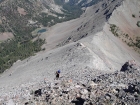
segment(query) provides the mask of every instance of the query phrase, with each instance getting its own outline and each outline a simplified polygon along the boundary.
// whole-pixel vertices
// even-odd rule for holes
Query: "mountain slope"
[[[115,8],[121,5],[122,1],[123,0],[116,0],[118,1],[113,0],[113,1],[106,0],[102,0],[102,1],[95,5],[93,5],[89,7],[86,8],[85,13],[84,12],[80,19],[82,19],[82,21],[78,28],[76,26],[76,29],[72,31],[71,36],[69,36],[67,40],[62,43],[62,45],[66,43],[70,40],[75,41],[80,40],[80,39],[90,35],[92,33],[96,33],[102,30],[105,23],[110,17],[112,13]]]
[[[76,5],[72,6],[68,5],[70,4],[64,4],[70,7],[68,8],[62,8],[65,6],[60,6],[56,4],[53,0],[26,0],[4,0],[6,1],[1,1],[0,6],[0,55],[0,73],[4,72],[4,71],[12,66],[14,62],[18,60],[22,60],[29,57],[42,50],[41,47],[43,43],[44,45],[45,40],[42,40],[38,37],[43,27],[49,27],[57,23],[62,23],[60,22],[66,21],[79,17],[82,13],[82,11],[80,7]],[[36,34],[34,36],[31,32],[38,28],[39,28]]]
[[[68,78],[64,77],[63,77],[58,80],[54,82],[51,82],[47,80],[45,80],[39,84],[36,84],[36,89],[34,89],[34,86],[28,88],[24,93],[20,91],[17,95],[22,94],[30,94],[30,96],[27,95],[25,100],[21,97],[15,99],[11,99],[8,101],[8,105],[11,103],[16,103],[29,105],[32,104],[38,105],[36,104],[43,105],[41,104],[48,105],[56,105],[54,104],[63,105],[61,104],[68,105],[93,105],[102,104],[106,105],[115,104],[126,104],[131,105],[136,104],[134,105],[139,105],[140,97],[140,73],[139,68],[134,61],[128,61],[130,62],[126,62],[122,67],[121,70],[111,73],[109,73],[97,76],[93,79],[88,81],[88,83],[83,84],[78,81],[74,81]],[[29,99],[26,98],[28,97]]]
[[[105,23],[109,18],[111,15],[113,11],[117,6],[121,5],[122,1],[123,0],[115,1],[103,0],[103,1],[98,3],[98,4],[88,7],[85,9],[85,13],[83,13],[81,17],[77,19],[63,23],[63,25],[61,24],[57,24],[57,25],[50,28],[49,28],[47,32],[42,34],[41,37],[46,39],[47,45],[46,43],[45,47],[47,50],[53,48],[55,48],[57,46],[62,46],[70,42],[74,42],[79,40],[87,36],[90,36],[92,33],[92,35],[102,30]]]
[[[128,1],[124,1],[123,5],[119,8],[114,11],[111,18],[110,17],[109,23],[114,25],[115,26],[116,34],[119,36],[116,36],[129,46],[133,49],[139,53],[140,53],[140,45],[139,47],[140,43],[139,44],[140,36],[140,27],[138,27],[138,23],[140,20],[140,1],[136,0],[132,2],[133,1],[127,0]]]
[[[61,76],[67,79],[74,81],[79,81],[83,84],[92,79],[97,75],[104,74],[109,72],[113,72],[120,69],[125,62],[129,60],[135,60],[139,65],[140,60],[139,56],[125,45],[119,38],[113,35],[111,31],[110,24],[114,24],[109,20],[110,25],[107,22],[106,16],[110,15],[115,8],[122,3],[121,0],[119,2],[117,1],[104,0],[96,5],[87,8],[84,14],[80,18],[66,22],[58,24],[48,29],[48,31],[41,34],[40,38],[45,38],[47,43],[43,46],[46,50],[36,54],[36,55],[22,61],[18,61],[9,69],[3,73],[0,77],[0,87],[2,99],[9,96],[6,102],[23,88],[24,89],[31,87],[31,86],[36,87],[36,84],[39,84],[47,80],[54,83],[55,74],[54,74],[56,70],[61,69]],[[95,12],[101,7],[101,11],[97,15]],[[132,6],[134,1],[129,1]],[[84,33],[88,33],[89,35],[83,36]],[[107,3],[107,7],[102,4]],[[29,97],[25,95],[25,97],[28,100]],[[123,5],[128,2],[124,1]],[[95,31],[93,27],[93,26],[95,26]],[[18,97],[24,97],[23,95]],[[118,9],[122,7],[121,5]],[[106,11],[110,10],[110,12]],[[115,14],[115,10],[113,14]]]

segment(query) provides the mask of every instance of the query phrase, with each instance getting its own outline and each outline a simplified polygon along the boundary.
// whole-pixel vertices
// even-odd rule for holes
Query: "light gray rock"
[[[15,105],[14,101],[11,99],[10,99],[7,104],[8,105]]]
[[[84,95],[88,94],[88,90],[87,89],[83,89],[79,92],[83,95]]]

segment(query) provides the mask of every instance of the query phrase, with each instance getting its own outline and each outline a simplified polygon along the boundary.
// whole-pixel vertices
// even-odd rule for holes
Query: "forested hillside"
[[[70,1],[70,3],[66,3],[59,6],[61,9],[61,13],[56,11],[52,5],[52,4],[55,5],[60,3],[56,0],[55,1],[51,0],[49,1],[45,0],[41,1],[37,0],[6,0],[2,0],[0,4],[0,37],[6,32],[10,33],[15,37],[2,41],[0,39],[0,73],[12,66],[13,63],[18,60],[22,60],[30,56],[35,55],[33,54],[41,50],[42,50],[41,47],[45,42],[46,41],[41,39],[35,38],[38,40],[34,41],[31,41],[36,37],[38,37],[38,34],[34,36],[30,33],[34,30],[41,27],[49,27],[56,24],[61,22],[66,21],[77,18],[78,17],[82,14],[83,10],[77,5],[72,4]],[[49,12],[43,12],[44,10]]]

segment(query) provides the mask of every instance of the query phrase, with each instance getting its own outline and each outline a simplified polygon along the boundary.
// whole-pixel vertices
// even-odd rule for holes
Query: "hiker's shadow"
[[[83,105],[85,101],[85,100],[79,97],[75,99],[77,99],[78,100],[74,100],[71,102],[76,104],[74,105]]]

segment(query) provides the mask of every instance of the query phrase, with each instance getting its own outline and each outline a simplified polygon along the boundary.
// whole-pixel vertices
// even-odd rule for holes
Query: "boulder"
[[[87,89],[83,89],[80,91],[81,95],[85,95],[88,94],[88,90]]]

